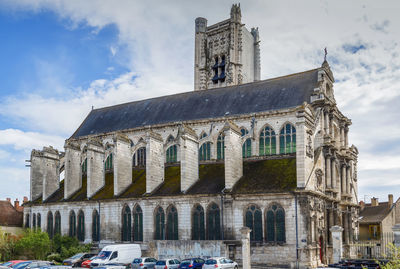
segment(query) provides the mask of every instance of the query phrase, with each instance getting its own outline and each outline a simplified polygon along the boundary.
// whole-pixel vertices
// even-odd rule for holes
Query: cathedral
[[[321,67],[281,77],[260,80],[260,40],[258,28],[247,29],[241,20],[240,5],[233,5],[228,19],[209,26],[205,18],[196,18],[195,24],[194,91],[121,104],[92,110],[60,150],[49,146],[39,150],[32,150],[30,158],[30,201],[24,204],[24,226],[46,230],[50,237],[59,234],[76,237],[82,242],[102,246],[113,243],[140,243],[143,252],[156,258],[177,257],[181,259],[191,257],[225,256],[241,261],[241,228],[247,225],[251,230],[251,263],[262,265],[292,265],[297,262],[306,268],[332,262],[332,240],[330,228],[335,225],[343,227],[343,244],[345,252],[358,229],[357,180],[357,147],[348,144],[348,132],[352,121],[339,111],[334,96],[334,77],[326,58]]]

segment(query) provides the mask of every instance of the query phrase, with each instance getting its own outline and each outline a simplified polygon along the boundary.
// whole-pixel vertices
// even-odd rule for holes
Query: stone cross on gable
[[[328,53],[327,54],[327,49],[325,46],[324,53],[324,61],[326,61],[326,57]]]

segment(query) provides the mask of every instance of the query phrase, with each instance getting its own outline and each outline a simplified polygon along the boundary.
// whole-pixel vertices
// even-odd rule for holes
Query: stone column
[[[82,186],[81,178],[81,150],[79,144],[74,142],[66,142],[64,146],[65,150],[65,168],[64,191],[64,199],[67,199],[74,193]]]
[[[325,113],[323,109],[321,109],[321,127],[322,135],[325,135]]]
[[[42,196],[43,192],[43,187],[44,165],[44,160],[42,152],[39,150],[32,150],[30,160],[30,201],[33,201],[37,199]]]
[[[184,125],[180,127],[178,137],[179,135],[180,142],[181,176],[181,191],[184,192],[188,190],[199,178],[199,149],[198,138],[194,130]]]
[[[346,193],[346,166],[343,162],[342,166],[341,181],[341,188],[342,194]]]
[[[59,175],[60,161],[59,152],[50,146],[51,147],[44,147],[42,152],[44,160],[44,164],[43,185],[43,201],[45,200],[59,188]]]
[[[333,114],[329,114],[329,133],[333,139],[334,136],[333,123]]]
[[[344,147],[345,145],[345,137],[344,139],[345,135],[344,132],[344,128],[343,125],[340,129],[340,141],[341,147]]]
[[[396,247],[400,247],[400,224],[397,224],[392,227],[392,228],[394,235],[394,243]]]
[[[346,192],[347,194],[351,194],[351,189],[350,185],[351,179],[351,171],[350,166],[347,166],[346,169]]]
[[[345,147],[348,148],[348,133],[349,129],[346,125],[345,129],[344,134],[345,132]]]
[[[342,256],[343,249],[342,248],[342,236],[343,228],[339,226],[334,226],[330,228],[330,230],[332,235],[332,239],[333,257],[333,263],[337,263],[341,260]]]
[[[151,131],[146,133],[146,143],[147,141],[146,148],[146,193],[151,193],[158,186],[164,181],[164,156],[163,141],[161,135],[158,134]]]
[[[128,187],[132,182],[132,163],[131,154],[130,141],[128,137],[122,134],[117,133],[113,139],[115,147],[114,150],[114,181],[114,195],[118,195]]]
[[[104,149],[102,144],[100,140],[94,139],[90,139],[87,144],[87,197],[89,198],[97,192],[100,188],[104,186],[105,181],[104,176],[105,172],[104,167]]]
[[[331,161],[331,185],[332,189],[336,189],[336,162],[335,158],[332,158]]]
[[[250,269],[251,267],[250,245],[250,235],[251,229],[247,227],[242,227],[240,230],[242,237],[241,242],[242,240],[242,268],[245,269]]]
[[[331,160],[330,156],[331,156],[330,154],[326,154],[325,158],[326,170],[325,174],[326,178],[326,188],[330,188],[332,187],[331,182]]]
[[[330,132],[329,131],[329,117],[328,112],[325,111],[324,114],[325,123],[324,126],[325,133],[327,136]]]

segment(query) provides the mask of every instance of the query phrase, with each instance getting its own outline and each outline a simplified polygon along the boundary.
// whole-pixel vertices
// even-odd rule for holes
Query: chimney
[[[388,197],[388,204],[389,210],[393,204],[393,194],[389,194]]]
[[[371,197],[371,206],[378,206],[379,204],[378,198],[373,197],[372,199]]]
[[[10,204],[11,202],[11,198],[6,198],[6,199]]]
[[[360,201],[359,203],[360,207],[360,211],[362,211],[365,207],[365,202],[364,201]]]
[[[18,197],[14,202],[14,208],[18,210],[19,206],[19,204]]]

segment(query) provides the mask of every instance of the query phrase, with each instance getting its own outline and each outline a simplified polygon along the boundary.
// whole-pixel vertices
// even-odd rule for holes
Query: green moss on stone
[[[113,172],[110,172],[105,174],[105,184],[97,193],[92,196],[91,200],[97,200],[110,199],[114,197],[114,176]]]
[[[142,196],[146,191],[146,169],[144,168],[133,168],[132,173],[132,181],[131,185],[118,197],[125,198],[139,197]]]
[[[82,185],[80,189],[78,190],[73,194],[72,194],[68,200],[69,201],[79,201],[83,200],[87,198],[87,175],[85,174],[83,175],[82,176]]]
[[[154,193],[154,195],[174,195],[179,194],[181,193],[180,189],[181,179],[180,169],[180,165],[175,165],[173,166],[166,166],[165,169],[165,177],[164,181],[160,186]]]
[[[187,192],[189,194],[208,194],[217,193],[221,192],[224,188],[225,174],[225,170],[224,163],[210,163],[204,164],[199,165],[199,181],[194,184]]]

